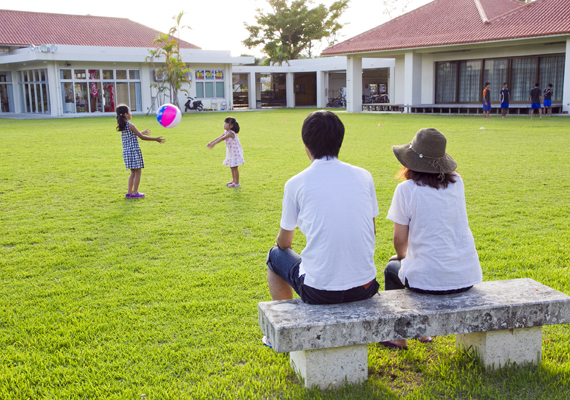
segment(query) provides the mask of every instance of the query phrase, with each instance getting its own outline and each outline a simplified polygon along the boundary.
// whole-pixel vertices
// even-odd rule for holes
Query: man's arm
[[[292,248],[292,243],[295,231],[294,230],[290,231],[280,228],[280,230],[278,234],[276,242],[277,246],[281,249]]]

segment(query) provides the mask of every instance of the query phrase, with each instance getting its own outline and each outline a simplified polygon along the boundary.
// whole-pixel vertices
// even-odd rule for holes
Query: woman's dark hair
[[[118,130],[116,131],[121,131],[125,130],[127,122],[128,122],[125,116],[129,111],[129,109],[127,105],[121,104],[116,109],[116,111],[117,117],[116,117],[118,125],[116,129]]]
[[[239,133],[240,129],[238,121],[234,118],[232,117],[227,117],[224,121],[224,122],[229,124],[233,126],[232,127],[231,130],[235,133]]]
[[[305,119],[302,128],[302,140],[309,150],[314,159],[320,159],[326,157],[338,157],[339,152],[343,141],[345,129],[343,124],[337,115],[329,111],[322,110],[313,112]]]
[[[411,170],[406,167],[402,166],[402,169],[396,174],[396,178],[401,179],[409,180],[413,180],[418,186],[428,186],[436,189],[443,188],[447,188],[450,183],[454,183],[456,182],[454,174],[458,174],[456,170],[454,173],[445,173],[442,180],[439,173],[431,173],[419,172]]]

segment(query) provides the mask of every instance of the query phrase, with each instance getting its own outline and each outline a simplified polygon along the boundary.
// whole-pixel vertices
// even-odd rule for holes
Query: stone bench
[[[342,386],[346,382],[351,383],[364,382],[367,378],[367,344],[381,341],[457,334],[456,346],[475,350],[486,367],[505,365],[508,361],[518,363],[538,363],[541,359],[542,335],[542,325],[570,323],[570,297],[530,279],[484,282],[463,293],[444,296],[420,294],[407,290],[382,291],[372,298],[364,301],[334,305],[307,305],[299,299],[258,303],[259,326],[272,344],[275,351],[281,353],[289,352],[291,365],[304,381],[307,388],[317,386],[323,389]]]

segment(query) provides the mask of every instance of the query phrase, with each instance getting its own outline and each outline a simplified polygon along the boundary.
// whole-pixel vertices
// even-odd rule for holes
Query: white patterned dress
[[[130,129],[130,124],[128,121],[125,128],[121,134],[123,146],[123,157],[126,169],[137,169],[144,168],[144,162],[143,158],[142,153],[139,146],[138,138]]]
[[[245,164],[243,156],[243,150],[241,144],[239,140],[238,134],[234,133],[235,138],[229,137],[225,139],[226,147],[226,157],[224,161],[223,160],[223,165],[231,167],[236,167]]]

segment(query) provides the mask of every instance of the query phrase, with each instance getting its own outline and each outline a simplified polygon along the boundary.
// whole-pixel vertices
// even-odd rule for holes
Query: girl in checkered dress
[[[239,173],[238,166],[245,164],[243,156],[243,150],[238,135],[240,128],[236,119],[232,117],[227,117],[224,122],[224,134],[207,144],[207,147],[211,149],[218,143],[224,140],[226,144],[226,157],[223,163],[223,165],[231,167],[232,176],[233,180],[225,185],[229,187],[241,187],[239,180]]]
[[[135,125],[130,122],[132,115],[128,106],[124,105],[120,105],[116,108],[117,120],[117,131],[121,132],[123,147],[123,156],[126,168],[130,169],[131,173],[128,180],[128,191],[124,198],[144,198],[146,194],[137,192],[140,183],[142,168],[144,168],[144,162],[137,137],[143,140],[160,142],[161,144],[166,141],[161,137],[150,137],[150,130],[139,132]]]

